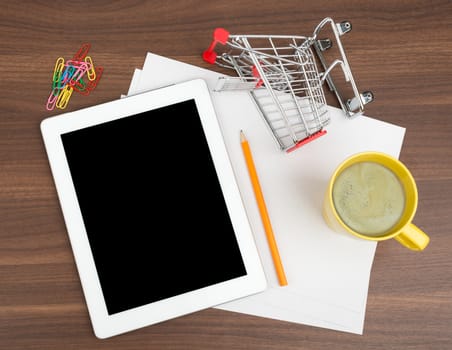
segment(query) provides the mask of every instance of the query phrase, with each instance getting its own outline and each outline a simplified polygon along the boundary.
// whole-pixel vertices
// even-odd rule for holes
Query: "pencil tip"
[[[242,142],[246,140],[245,136],[242,129],[241,131],[240,129],[240,139]]]

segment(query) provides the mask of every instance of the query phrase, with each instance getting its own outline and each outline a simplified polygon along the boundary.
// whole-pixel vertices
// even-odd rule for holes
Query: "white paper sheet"
[[[139,69],[135,69],[134,72],[129,88],[127,95],[128,96],[132,96],[137,89],[138,87],[141,76],[142,71]]]
[[[331,122],[328,126],[326,135],[288,154],[280,151],[248,93],[242,92],[212,92],[213,101],[251,225],[269,284],[268,291],[217,306],[221,309],[348,332],[362,334],[363,330],[369,279],[376,243],[341,235],[330,230],[325,224],[321,215],[322,200],[330,176],[337,165],[349,155],[366,150],[377,150],[398,157],[406,129],[363,116],[350,120],[346,119],[340,109],[329,107]],[[216,72],[148,53],[142,70],[135,71],[129,94],[133,94],[196,78],[204,78],[212,91],[220,75]],[[278,246],[288,281],[288,286],[279,287],[277,279],[239,141],[239,130],[244,130],[250,144]]]

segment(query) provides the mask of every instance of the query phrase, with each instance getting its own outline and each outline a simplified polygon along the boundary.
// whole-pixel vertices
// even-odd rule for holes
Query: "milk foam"
[[[405,205],[405,195],[402,185],[394,173],[389,169],[384,166],[374,162],[361,162],[352,165],[341,172],[337,178],[333,187],[333,200],[336,210],[343,222],[353,230],[364,235],[377,236],[384,234],[399,221],[403,213]]]

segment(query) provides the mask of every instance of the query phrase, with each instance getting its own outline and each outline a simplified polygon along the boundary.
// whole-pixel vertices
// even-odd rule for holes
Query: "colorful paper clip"
[[[79,92],[83,95],[89,95],[91,91],[95,89],[102,75],[103,71],[103,67],[96,67],[96,79],[92,81],[88,81],[86,85],[86,88],[82,91],[77,91]]]
[[[94,87],[95,89],[102,75],[103,71],[103,67],[96,67],[95,72],[95,80],[91,81],[89,81],[87,85],[87,89],[92,90],[94,90]]]
[[[54,69],[52,85],[52,89],[59,88],[61,88],[61,82],[60,84],[62,72],[64,67],[64,58],[60,57],[56,60],[55,68]]]
[[[69,82],[75,72],[76,68],[74,66],[70,65],[66,65],[65,67],[66,67],[61,77],[61,83],[64,85]]]
[[[58,88],[56,89],[61,89],[61,78],[62,72],[56,72],[53,77],[52,89]]]
[[[69,85],[66,85],[65,87],[60,93],[56,102],[56,107],[60,109],[64,109],[66,108],[73,91],[73,87]]]
[[[63,57],[59,57],[56,61],[52,78],[52,89],[46,103],[46,109],[50,111],[56,107],[60,109],[65,109],[74,90],[83,95],[88,95],[97,85],[102,75],[103,67],[94,67],[92,57],[87,55],[92,44],[84,43],[71,60],[65,61]],[[86,73],[87,79],[83,79]]]
[[[91,48],[91,44],[89,43],[84,43],[77,52],[74,56],[73,59],[75,61],[83,61],[85,57],[86,57],[88,53],[90,48]]]
[[[83,93],[86,89],[86,84],[83,79],[84,78],[82,78],[75,82],[75,84],[73,86],[74,91],[78,92],[79,93]]]
[[[56,102],[59,96],[60,89],[58,88],[54,88],[51,92],[46,105],[46,109],[50,111],[54,109],[55,107]]]
[[[76,82],[82,78],[85,73],[91,68],[90,65],[83,61],[82,62],[74,61],[74,66],[76,69],[69,82],[70,86],[74,86]]]
[[[91,66],[90,67],[87,71],[88,80],[93,81],[96,79],[96,74],[92,60],[93,59],[89,56],[86,56],[85,59],[84,59],[87,64]]]
[[[60,57],[56,60],[53,76],[53,81],[57,80],[56,79],[56,76],[57,74],[62,72],[64,67],[64,58]]]

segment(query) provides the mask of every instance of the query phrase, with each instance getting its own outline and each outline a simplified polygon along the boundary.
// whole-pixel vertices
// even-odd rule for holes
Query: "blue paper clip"
[[[66,84],[72,77],[76,70],[76,69],[73,65],[69,64],[70,65],[66,65],[66,67],[62,75],[61,80],[62,84]]]

